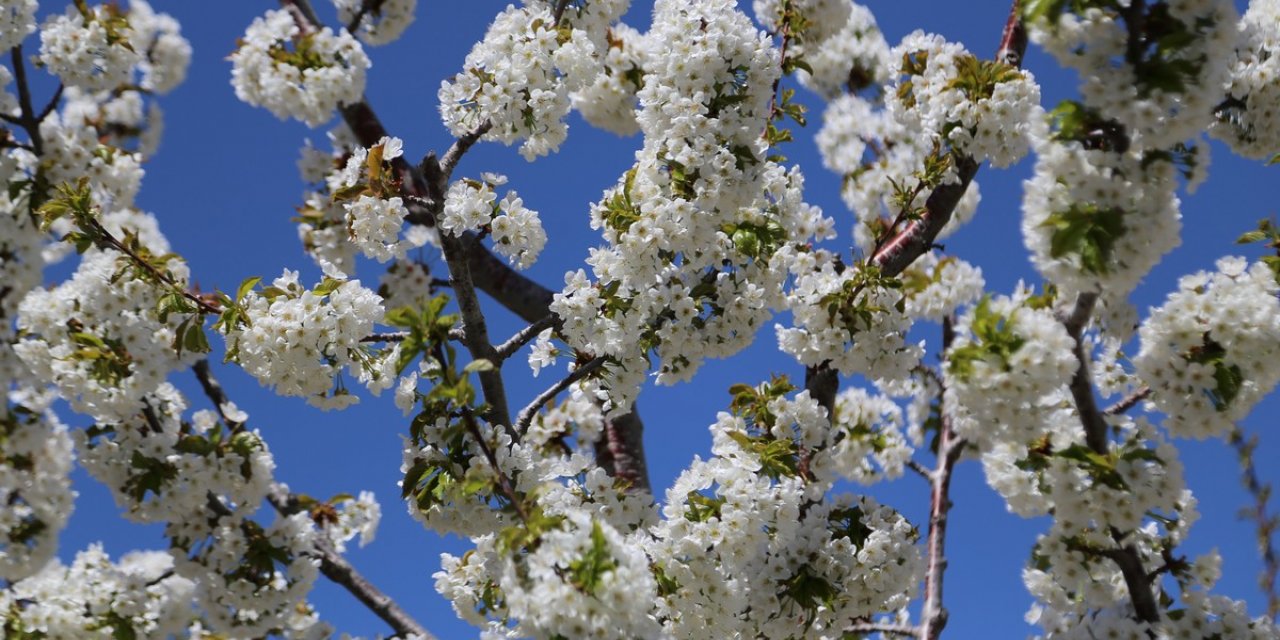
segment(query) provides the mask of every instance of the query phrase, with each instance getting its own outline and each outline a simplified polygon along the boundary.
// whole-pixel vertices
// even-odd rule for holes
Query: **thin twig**
[[[927,468],[921,463],[913,459],[908,459],[905,464],[907,468],[916,473],[926,480],[931,482],[933,479],[933,472]]]
[[[1103,410],[1103,414],[1107,416],[1113,416],[1125,413],[1150,396],[1152,391],[1150,387],[1143,386],[1119,401]]]
[[[597,357],[580,366],[568,375],[543,392],[531,403],[519,412],[515,425],[516,432],[522,434],[527,430],[537,412],[547,403],[574,383],[601,367],[607,360],[603,357]]]
[[[918,637],[918,629],[912,625],[866,622],[855,624],[844,629],[846,634],[859,635],[863,635],[876,633],[888,635],[894,635],[906,637]]]
[[[245,423],[231,420],[223,408],[231,403],[220,383],[213,377],[208,359],[201,359],[194,364],[192,369],[205,395],[215,407],[217,412],[223,421],[233,433],[243,429]]]
[[[536,337],[543,331],[555,325],[559,318],[553,314],[547,316],[536,322],[525,327],[495,349],[495,354],[499,362],[507,359]]]
[[[388,332],[371,334],[360,339],[360,342],[369,343],[384,343],[401,342],[410,336],[408,331],[401,331],[399,332]]]
[[[1254,503],[1242,511],[1242,515],[1255,523],[1257,542],[1263,566],[1258,579],[1259,588],[1267,595],[1267,615],[1274,619],[1280,612],[1280,596],[1277,592],[1277,582],[1280,575],[1280,557],[1277,553],[1273,539],[1274,535],[1280,528],[1280,517],[1268,513],[1268,504],[1272,489],[1271,484],[1261,482],[1254,456],[1258,437],[1246,438],[1243,430],[1236,424],[1229,437],[1229,442],[1235,448],[1242,471],[1242,480]]]

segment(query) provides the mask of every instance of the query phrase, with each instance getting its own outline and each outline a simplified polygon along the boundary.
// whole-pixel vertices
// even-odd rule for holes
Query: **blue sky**
[[[161,101],[167,117],[161,152],[148,165],[139,204],[158,217],[175,250],[186,257],[201,288],[231,290],[246,276],[277,276],[284,267],[319,275],[301,250],[291,218],[303,188],[294,165],[306,137],[324,146],[324,129],[311,130],[239,102],[232,93],[228,56],[246,26],[274,3],[214,3],[155,0],[153,6],[178,18],[196,53],[187,82]],[[321,413],[295,398],[275,398],[244,373],[223,366],[217,370],[228,392],[263,433],[277,458],[277,477],[295,489],[322,498],[341,492],[375,491],[385,513],[376,543],[350,553],[350,560],[443,639],[476,636],[432,588],[440,551],[465,551],[465,541],[438,538],[410,519],[398,497],[400,439],[408,424],[386,396],[338,413]],[[956,476],[945,602],[952,613],[946,637],[1019,638],[1035,631],[1021,619],[1031,601],[1019,577],[1034,538],[1048,523],[1007,514],[1001,499],[985,486],[979,464],[963,463]],[[507,174],[529,207],[539,211],[551,241],[530,275],[554,289],[600,240],[587,226],[587,207],[627,169],[640,142],[591,129],[575,115],[568,140],[558,154],[531,164],[500,144],[481,144],[462,162],[461,175],[495,171]],[[366,94],[390,131],[402,138],[411,160],[451,142],[437,115],[435,94],[441,80],[459,70],[464,56],[505,2],[423,2],[416,23],[398,43],[368,50],[374,61]],[[1277,168],[1238,159],[1214,143],[1210,179],[1194,196],[1183,196],[1184,244],[1160,264],[1133,297],[1140,310],[1159,304],[1184,273],[1210,268],[1219,256],[1243,253],[1232,241],[1258,219],[1275,213]],[[773,372],[802,377],[802,368],[777,352],[770,328],[751,349],[730,360],[708,363],[692,384],[647,389],[641,398],[651,474],[659,495],[695,455],[706,455],[710,442],[707,427],[727,404],[730,383],[763,381]],[[1229,446],[1214,442],[1182,442],[1189,483],[1200,499],[1201,520],[1183,551],[1193,554],[1218,546],[1225,558],[1220,593],[1249,600],[1256,615],[1265,603],[1255,583],[1259,563],[1251,525],[1235,515],[1247,502]],[[991,291],[1009,292],[1020,278],[1035,281],[1019,232],[1021,187],[1032,163],[1026,161],[1009,170],[979,172],[983,196],[975,221],[947,241],[947,251],[982,266]],[[983,55],[994,51],[1009,6],[1003,1],[906,3],[868,0],[891,44],[915,28],[941,33]],[[60,543],[64,559],[93,541],[102,541],[114,557],[131,549],[166,547],[160,529],[124,523],[108,493],[82,472],[76,472],[77,510]],[[798,97],[811,107],[811,123],[784,152],[807,170],[807,198],[836,219],[838,231],[847,235],[853,219],[838,199],[839,177],[822,170],[812,138],[822,109],[819,98],[802,90]],[[343,630],[367,636],[386,629],[344,592],[322,581],[312,596],[323,616]],[[870,491],[924,528],[928,496],[926,484],[912,476]],[[1041,81],[1048,106],[1074,92],[1074,77],[1033,47],[1025,64]],[[1266,400],[1245,423],[1263,438],[1258,460],[1276,460],[1280,451],[1272,426],[1280,401]],[[506,368],[511,405],[522,406],[550,381],[531,379],[519,357]],[[496,338],[520,328],[514,317],[485,300]],[[627,21],[647,25],[650,2],[637,0]],[[198,408],[202,402],[189,374],[174,377]],[[366,284],[377,285],[378,264],[360,270]],[[1262,469],[1264,480],[1280,480],[1274,466]],[[320,13],[334,24],[332,9],[321,1]],[[932,340],[938,328],[923,328]]]

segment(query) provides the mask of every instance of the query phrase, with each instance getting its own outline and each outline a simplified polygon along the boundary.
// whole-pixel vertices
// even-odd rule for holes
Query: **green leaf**
[[[588,594],[595,594],[601,585],[605,576],[617,567],[616,561],[610,553],[608,543],[599,522],[593,520],[590,537],[591,541],[591,547],[585,551],[581,557],[571,562],[569,568],[570,582],[581,591]]]
[[[493,371],[495,369],[495,365],[490,361],[486,359],[478,359],[470,362],[464,367],[463,372],[464,375],[468,375],[472,373]]]

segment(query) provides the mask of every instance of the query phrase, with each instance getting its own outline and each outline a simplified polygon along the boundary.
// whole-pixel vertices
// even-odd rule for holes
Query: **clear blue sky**
[[[247,275],[275,276],[285,267],[319,275],[302,252],[290,219],[303,191],[294,164],[304,138],[324,145],[324,129],[313,130],[240,103],[231,90],[228,56],[247,24],[275,3],[154,1],[154,7],[178,17],[196,52],[187,83],[162,100],[167,127],[159,155],[148,165],[139,204],[158,217],[175,250],[187,257],[201,288],[231,290]],[[275,398],[244,373],[223,366],[218,372],[229,393],[264,434],[277,458],[277,477],[296,490],[323,498],[340,492],[375,491],[385,513],[375,544],[351,551],[350,560],[443,639],[477,636],[432,588],[440,551],[465,551],[465,541],[438,538],[410,519],[398,497],[400,439],[408,425],[386,396],[338,413],[321,413],[296,398]],[[1021,638],[1035,631],[1021,620],[1031,600],[1019,577],[1033,541],[1048,523],[1007,514],[999,497],[986,487],[978,463],[961,465],[955,483],[946,602],[952,613],[947,632],[949,638]],[[579,266],[589,247],[601,242],[587,227],[587,208],[629,165],[639,141],[593,130],[574,116],[568,141],[557,154],[531,165],[502,145],[481,145],[462,162],[461,173],[505,172],[528,206],[540,212],[551,241],[531,275],[557,289],[565,270]],[[390,130],[402,139],[411,160],[451,142],[437,115],[435,94],[441,80],[459,70],[464,56],[505,2],[421,1],[416,23],[398,43],[368,50],[374,62],[366,94]],[[641,399],[652,478],[659,496],[694,455],[706,455],[711,441],[706,427],[727,404],[730,383],[764,381],[772,371],[801,377],[802,368],[777,352],[770,328],[750,350],[731,360],[709,363],[692,384],[646,390]],[[1181,274],[1211,267],[1216,257],[1239,252],[1232,240],[1259,218],[1274,214],[1279,169],[1237,159],[1215,143],[1210,180],[1196,195],[1184,198],[1184,245],[1157,267],[1134,298],[1141,310],[1160,303]],[[1217,546],[1225,557],[1221,594],[1250,600],[1252,614],[1261,613],[1264,601],[1256,585],[1258,561],[1251,524],[1237,520],[1236,511],[1247,503],[1230,448],[1221,442],[1182,443],[1189,483],[1198,496],[1203,517],[1183,551],[1193,554]],[[1019,232],[1021,182],[1030,172],[1030,160],[1008,170],[979,172],[983,198],[976,220],[947,242],[947,250],[982,266],[991,290],[1008,293],[1019,279],[1035,280]],[[1009,6],[1003,1],[964,2],[868,0],[891,44],[915,28],[938,32],[984,55],[994,51]],[[159,527],[140,527],[123,522],[108,493],[82,472],[76,472],[77,510],[61,540],[64,560],[91,542],[102,541],[115,558],[129,549],[166,547]],[[799,97],[812,107],[813,122],[785,152],[807,170],[807,199],[822,206],[846,235],[853,221],[838,197],[839,178],[822,170],[813,141],[822,104],[803,90]],[[321,580],[312,597],[323,617],[345,631],[371,636],[387,629],[344,592]],[[928,493],[917,477],[871,490],[924,528]],[[1074,78],[1034,48],[1025,64],[1041,79],[1049,106],[1074,91]],[[1273,428],[1280,401],[1265,401],[1245,423],[1263,438],[1257,456],[1265,464],[1280,457],[1280,436]],[[521,406],[548,383],[546,376],[534,382],[518,358],[507,367],[511,404]],[[488,304],[495,336],[506,336],[520,325],[497,305]],[[637,0],[628,21],[643,28],[651,3]],[[198,408],[203,401],[188,374],[175,379]],[[366,283],[377,284],[378,264],[360,270]],[[1276,483],[1280,473],[1268,463],[1263,478]],[[322,0],[321,14],[333,23],[333,10]]]

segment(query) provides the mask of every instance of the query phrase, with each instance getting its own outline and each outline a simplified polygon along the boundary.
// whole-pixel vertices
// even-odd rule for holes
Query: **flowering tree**
[[[285,0],[248,25],[231,58],[233,90],[242,101],[315,128],[339,118],[327,151],[307,146],[299,165],[308,188],[295,217],[303,247],[324,274],[314,283],[289,270],[209,293],[134,199],[161,132],[161,97],[184,80],[192,52],[176,21],[140,0],[40,11],[35,0],[0,0],[0,45],[13,53],[1,71],[0,380],[0,622],[6,638],[320,638],[333,633],[306,599],[319,575],[344,587],[403,639],[433,635],[343,558],[347,542],[370,539],[382,509],[369,493],[320,501],[277,482],[269,444],[214,377],[211,355],[237,366],[275,393],[336,410],[388,390],[405,416],[401,498],[425,528],[470,539],[472,551],[442,557],[434,587],[489,638],[939,637],[948,619],[943,597],[952,472],[972,460],[1014,514],[1049,517],[1023,573],[1044,638],[1280,638],[1280,626],[1213,592],[1221,560],[1179,551],[1197,515],[1175,441],[1222,437],[1239,448],[1254,495],[1270,617],[1276,615],[1274,522],[1240,421],[1280,380],[1280,229],[1266,221],[1240,238],[1255,258],[1224,257],[1213,272],[1193,273],[1143,318],[1127,300],[1140,281],[1180,240],[1179,191],[1205,180],[1205,133],[1250,159],[1280,159],[1280,0],[1254,0],[1241,16],[1230,0],[1024,0],[1013,5],[992,59],[922,31],[890,46],[867,8],[847,0],[755,0],[754,21],[732,0],[657,0],[646,33],[622,23],[629,0],[532,0],[504,9],[438,93],[440,116],[456,142],[416,163],[363,98],[371,48],[399,39],[415,16],[415,0],[335,0],[338,21],[328,27],[305,0]],[[504,176],[460,165],[474,145],[502,141],[531,162],[559,150],[573,110],[594,127],[643,139],[632,166],[589,209],[601,246],[555,290],[522,275],[548,242],[542,222]],[[650,487],[636,399],[645,379],[683,385],[710,358],[732,358],[769,330],[796,370],[736,385],[711,426],[712,456],[695,460],[660,497]],[[1022,198],[1022,237],[1044,284],[991,293],[979,268],[937,244],[975,215],[979,167],[1007,168],[1031,152],[1036,166]],[[170,548],[111,559],[95,546],[65,565],[53,557],[74,498],[68,477],[76,462],[110,490],[130,521],[162,524]],[[816,140],[826,168],[840,174],[853,228],[805,201],[803,172],[780,155],[806,120],[804,100],[827,102]],[[1048,106],[1022,60],[1029,39],[1081,74],[1078,97]],[[854,488],[915,474],[930,488],[929,521],[916,523]],[[507,394],[516,355],[553,382],[533,398]],[[489,331],[482,299],[519,315],[528,325],[504,340]],[[362,260],[388,265],[376,290],[352,277]],[[46,266],[78,255],[66,280],[42,287]],[[204,397],[187,398],[169,380],[189,369]],[[32,64],[57,78],[51,96],[35,96]],[[447,280],[414,256],[426,245],[442,256]],[[915,326],[941,325],[940,339],[916,340]]]

